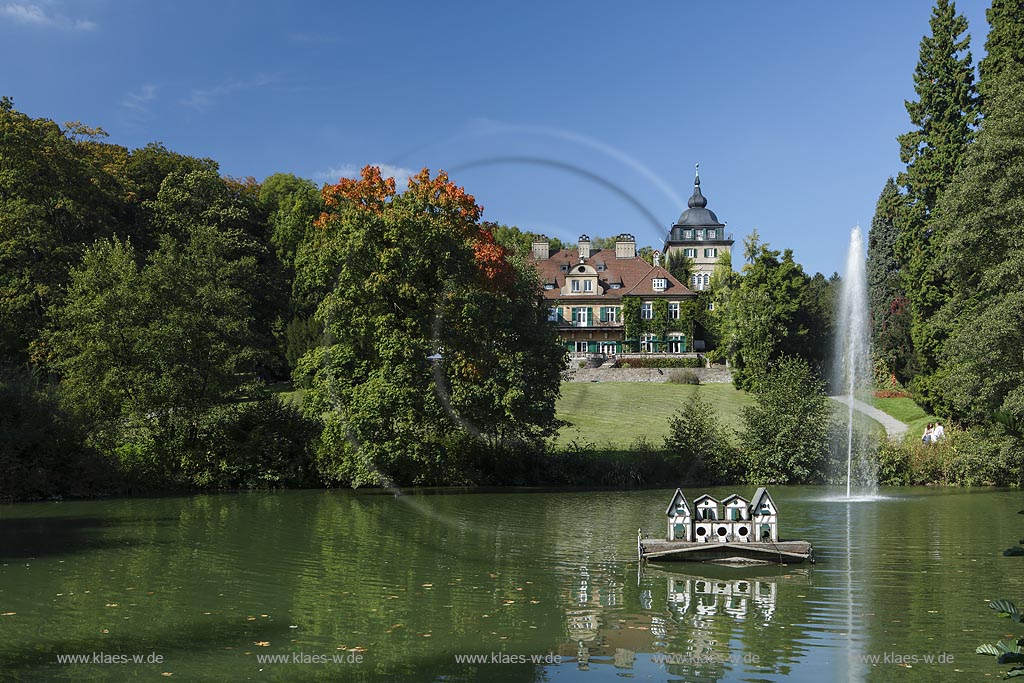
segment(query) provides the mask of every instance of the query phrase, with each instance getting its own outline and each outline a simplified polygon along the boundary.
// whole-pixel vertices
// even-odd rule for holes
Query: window
[[[686,338],[679,334],[671,334],[668,339],[667,346],[668,353],[686,353]]]
[[[574,346],[576,353],[587,353],[589,350],[589,345],[587,341],[576,341]]]
[[[654,291],[664,291],[667,287],[667,279],[663,278],[654,278],[652,284]]]
[[[576,293],[580,292],[580,281],[574,278],[571,282],[571,291]]]
[[[611,284],[610,285],[610,289],[616,290],[621,288],[622,287],[621,283],[613,283]]]
[[[653,319],[653,303],[649,302],[644,302],[641,307],[641,318],[645,320],[649,320]]]
[[[617,351],[617,344],[614,342],[603,342],[598,345],[600,353],[608,355],[614,355]]]
[[[695,236],[697,240],[703,240],[704,238],[704,234],[702,230],[699,230],[695,231]]]
[[[704,290],[709,287],[710,277],[710,273],[696,273],[691,277],[692,285],[692,289],[697,290]]]
[[[550,290],[554,289],[554,284],[549,282],[544,285],[544,289],[546,290]]]
[[[569,268],[568,264],[562,264],[560,267],[561,272],[566,273],[568,272]]]
[[[686,239],[691,239],[692,237],[692,231],[688,229],[683,231],[683,238]]]
[[[560,318],[560,311],[558,307],[549,308],[548,317],[548,322],[558,322]]]
[[[670,320],[678,320],[680,316],[680,302],[670,302],[668,305],[668,316]]]
[[[715,258],[718,256],[718,252],[717,248],[705,248],[704,251],[704,258]]]
[[[684,251],[684,255],[689,258],[697,258],[697,248],[685,248]]]
[[[606,264],[602,262],[598,262],[600,263],[597,263],[596,269],[598,272],[602,272],[606,270]]]
[[[708,289],[710,285],[710,274],[705,272],[702,276],[702,289]]]
[[[710,311],[714,311],[715,309],[713,300],[708,303],[708,307],[707,310]]]
[[[617,307],[600,307],[600,322],[617,323]]]
[[[580,307],[574,309],[574,319],[576,326],[580,326],[585,327],[590,325],[590,307]]]
[[[593,281],[589,279],[583,281],[583,288],[584,292],[593,292]]]
[[[654,352],[656,349],[655,335],[651,334],[643,334],[641,337],[641,341],[640,348],[642,352]]]
[[[715,239],[717,235],[717,231],[715,230],[708,230],[706,234],[706,239],[711,240]]]

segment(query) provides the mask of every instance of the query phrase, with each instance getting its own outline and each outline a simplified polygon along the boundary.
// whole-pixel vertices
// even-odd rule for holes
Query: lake
[[[637,569],[636,528],[663,534],[671,489],[618,492],[409,491],[400,496],[378,491],[293,491],[3,505],[0,514],[0,680],[27,681],[248,681],[608,681],[629,678],[646,681],[956,681],[1001,676],[1007,668],[973,650],[1024,629],[998,618],[985,599],[1008,598],[1024,606],[1024,559],[1000,555],[1024,535],[1024,496],[1018,490],[882,489],[880,501],[851,503],[828,500],[837,491],[812,487],[773,487],[783,537],[812,541],[818,563],[731,571],[686,563]],[[706,489],[714,495],[752,495],[752,488]],[[691,501],[701,490],[685,490]]]

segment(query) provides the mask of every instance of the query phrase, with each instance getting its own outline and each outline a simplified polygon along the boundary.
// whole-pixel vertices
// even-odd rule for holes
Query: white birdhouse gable
[[[688,518],[691,514],[689,506],[681,489],[676,489],[672,499],[666,511],[668,517]]]
[[[754,517],[765,517],[777,515],[777,509],[773,500],[768,492],[765,488],[758,488],[751,504],[751,512]]]
[[[719,501],[709,495],[705,494],[694,501],[694,506],[697,513],[697,520],[710,519],[715,520],[719,519]]]

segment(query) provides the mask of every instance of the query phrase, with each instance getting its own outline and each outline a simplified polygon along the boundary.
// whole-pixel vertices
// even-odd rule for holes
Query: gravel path
[[[899,421],[882,411],[864,402],[857,399],[852,399],[854,409],[861,413],[866,415],[879,422],[884,426],[888,436],[892,439],[902,439],[910,427],[906,424]],[[831,396],[831,398],[847,406],[850,404],[850,397],[846,396]]]

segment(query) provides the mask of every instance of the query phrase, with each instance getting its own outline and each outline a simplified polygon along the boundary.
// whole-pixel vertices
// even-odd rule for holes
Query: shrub
[[[744,468],[740,456],[729,440],[725,429],[720,426],[712,406],[695,394],[686,401],[681,409],[669,419],[670,432],[665,441],[665,448],[683,464],[683,479],[696,482],[736,482],[742,480]]]
[[[743,410],[742,442],[746,448],[751,484],[808,484],[824,482],[829,451],[829,432],[831,409],[823,381],[814,374],[805,360],[797,357],[784,357],[771,365],[765,375],[757,380],[756,404]]]
[[[674,370],[668,373],[668,381],[672,383],[681,384],[700,385],[700,378],[698,374],[692,370],[688,369],[684,370]]]

